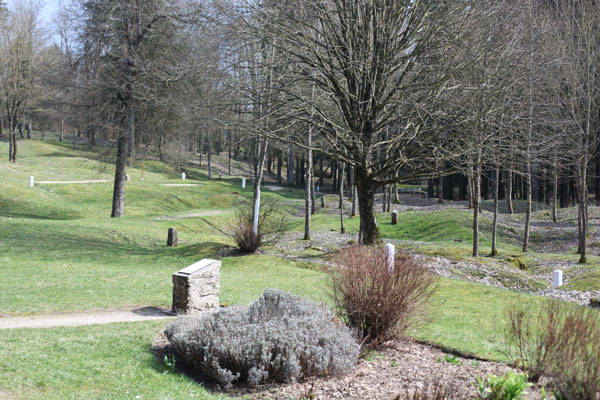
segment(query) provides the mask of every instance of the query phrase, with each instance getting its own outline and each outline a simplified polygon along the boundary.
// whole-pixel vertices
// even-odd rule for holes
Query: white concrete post
[[[183,181],[184,180],[186,179],[186,175],[185,172],[182,172],[181,176]]]
[[[553,273],[553,287],[555,288],[559,287],[563,285],[563,274],[562,270],[554,270]]]
[[[29,182],[29,186],[32,187],[34,187],[34,176],[30,176]]]
[[[395,246],[392,244],[386,244],[384,247],[384,251],[386,260],[387,262],[388,270],[391,274],[394,270],[395,266],[394,267],[395,250]]]
[[[260,189],[257,189],[257,194],[254,211],[253,230],[254,235],[256,236],[258,232],[258,222],[259,218],[260,202]]]
[[[242,188],[245,189],[246,185],[246,180],[244,177],[242,180]]]

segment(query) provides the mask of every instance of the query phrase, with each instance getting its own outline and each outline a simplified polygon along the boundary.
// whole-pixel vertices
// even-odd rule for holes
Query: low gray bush
[[[178,356],[201,373],[228,387],[240,381],[255,386],[266,381],[289,382],[312,376],[339,375],[350,371],[358,359],[359,347],[348,328],[337,321],[331,311],[301,298],[277,290],[267,289],[261,298],[246,308],[231,308],[207,315],[181,317],[166,329],[165,333]]]

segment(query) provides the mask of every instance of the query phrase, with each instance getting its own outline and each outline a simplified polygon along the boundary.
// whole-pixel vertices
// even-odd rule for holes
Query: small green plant
[[[486,398],[487,388],[487,379],[478,376],[474,382],[472,382],[472,385],[476,392],[478,400],[479,399],[484,399]]]
[[[445,354],[444,357],[438,357],[437,362],[441,363],[444,362],[453,364],[458,365],[462,365],[462,361],[456,356],[455,355]]]
[[[510,371],[500,376],[490,375],[485,378],[477,377],[475,382],[471,383],[476,391],[479,399],[484,400],[516,400],[521,399],[523,395],[527,393],[525,390],[532,385],[529,383],[526,374],[518,374],[512,371]]]
[[[175,372],[175,370],[176,360],[174,356],[168,357],[166,354],[163,359],[163,363],[166,369],[164,372],[164,373],[171,372]]]

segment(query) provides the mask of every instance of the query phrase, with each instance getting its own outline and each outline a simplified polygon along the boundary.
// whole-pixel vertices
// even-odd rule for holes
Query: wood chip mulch
[[[451,391],[451,399],[476,399],[476,393],[472,385],[476,377],[485,377],[491,374],[500,375],[511,369],[507,365],[489,361],[455,358],[432,346],[406,340],[391,343],[388,347],[359,362],[352,372],[345,376],[313,379],[297,383],[264,385],[258,388],[236,387],[226,392],[231,396],[237,396],[246,399],[400,399],[425,385],[441,382]],[[531,387],[525,397],[529,399],[541,399],[539,388]],[[458,363],[446,361],[445,356]]]

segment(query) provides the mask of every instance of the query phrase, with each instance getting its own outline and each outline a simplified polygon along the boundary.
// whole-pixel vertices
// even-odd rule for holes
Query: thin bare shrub
[[[414,317],[421,312],[433,292],[435,279],[423,266],[409,255],[400,252],[396,254],[394,271],[389,271],[385,254],[381,248],[356,246],[351,246],[341,251],[333,260],[334,266],[331,270],[332,284],[331,294],[338,316],[347,323],[349,327],[355,331],[358,337],[372,348],[402,334],[412,323],[416,322]]]
[[[509,307],[506,313],[506,324],[501,333],[503,340],[503,351],[513,363],[523,369],[532,381],[537,381],[543,374],[552,378],[553,389],[558,398],[568,400],[598,400],[600,393],[600,316],[597,311],[555,300],[545,300],[537,313],[530,313],[531,305],[523,304]]]
[[[288,228],[289,222],[289,217],[286,213],[282,212],[282,206],[276,201],[266,198],[261,201],[258,223],[257,234],[253,232],[254,212],[254,206],[252,202],[246,201],[237,209],[235,217],[230,224],[228,232],[235,242],[240,250],[245,252],[252,253],[256,252],[261,246],[275,243],[279,241]]]
[[[532,313],[531,304],[521,303],[508,307],[505,312],[505,325],[497,326],[496,330],[500,333],[502,344],[499,349],[509,360],[513,364],[526,372],[530,381],[537,382],[544,375],[549,373],[553,362],[561,351],[561,326],[565,316],[566,309],[556,300],[543,301],[538,313]]]
[[[600,398],[600,325],[598,311],[576,306],[563,313],[565,318],[560,321],[561,349],[553,363],[551,373],[554,384],[554,390],[558,398],[569,400],[596,400]]]

